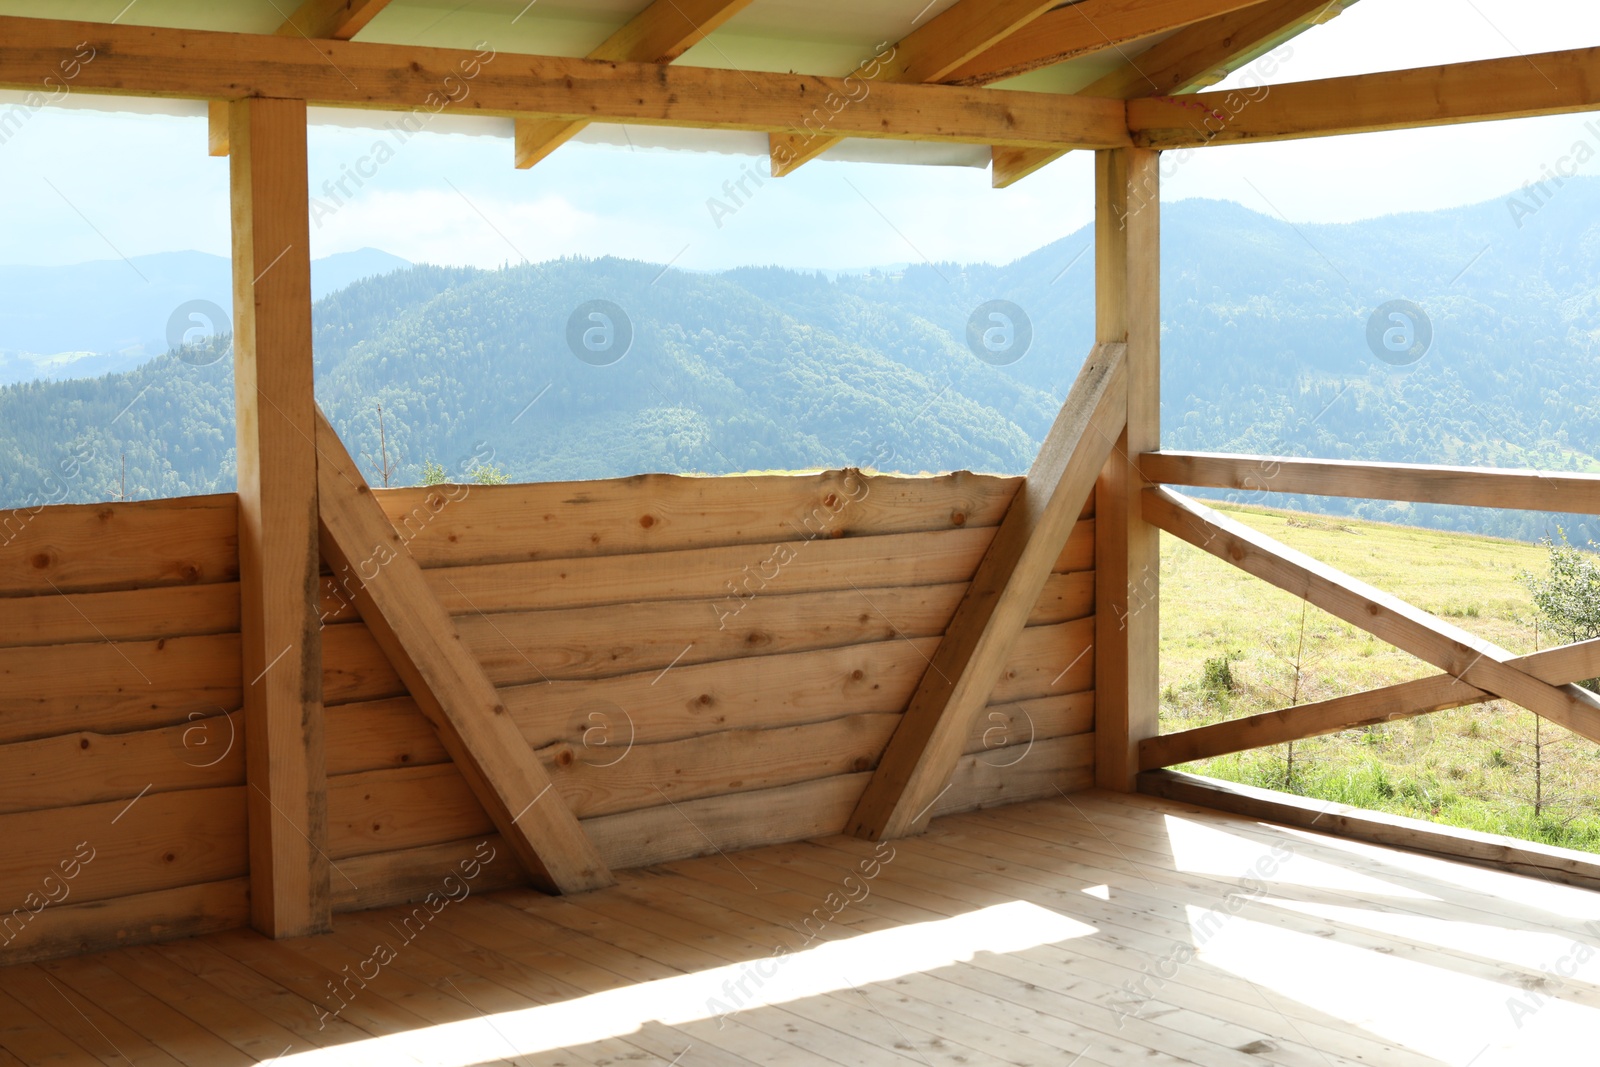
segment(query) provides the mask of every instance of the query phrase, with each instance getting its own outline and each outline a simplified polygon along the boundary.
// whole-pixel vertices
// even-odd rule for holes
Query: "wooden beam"
[[[1600,475],[1555,473],[1529,470],[1370,462],[1188,452],[1152,452],[1139,457],[1140,467],[1149,482],[1236,490],[1246,493],[1283,493],[1600,515]]]
[[[943,82],[952,71],[1056,6],[1054,0],[960,0],[895,44],[892,56],[883,62],[884,69],[874,77],[871,92],[878,92],[879,83],[918,84]],[[826,122],[813,129],[792,119],[768,136],[772,176],[785,176],[843,140],[844,136],[824,133]],[[816,113],[814,108],[807,108],[800,113],[807,117]]]
[[[1164,487],[1144,491],[1144,516],[1160,528],[1276,586],[1486,692],[1516,703],[1584,737],[1600,737],[1600,698],[1574,685],[1553,686],[1516,667],[1511,653],[1317,561]],[[1099,513],[1096,526],[1105,521]]]
[[[1237,752],[1406,719],[1494,699],[1493,695],[1445,673],[1376,689],[1241,718],[1144,740],[1140,745],[1140,769],[1146,771]],[[1600,638],[1516,658],[1508,664],[1554,686],[1600,676]]]
[[[1150,151],[1127,150],[1096,153],[1096,331],[1101,342],[1126,340],[1128,347],[1128,403],[1125,432],[1100,474],[1096,490],[1096,783],[1105,788],[1131,792],[1137,767],[1137,744],[1158,732],[1159,654],[1159,535],[1143,518],[1137,502],[1144,481],[1129,456],[1159,446],[1160,313],[1159,300],[1160,221],[1158,156]]]
[[[941,78],[945,84],[986,85],[1082,56],[1118,49],[1142,39],[1261,4],[1264,0],[1085,0],[1050,10]]]
[[[984,709],[1013,647],[1094,485],[1094,480],[1122,427],[1126,406],[1125,344],[1098,343],[1086,361],[1039,453],[1008,509],[847,826],[847,832],[874,839],[901,837],[924,828],[964,749],[976,716]]]
[[[749,4],[752,0],[656,0],[588,54],[590,60],[662,64],[671,63]],[[518,120],[515,124],[515,166],[519,169],[531,168],[585,127],[588,123],[557,120]]]
[[[1356,0],[1271,0],[1188,25],[1079,91],[1080,95],[1125,100],[1148,96],[1187,94],[1222,80],[1227,74],[1316,24],[1332,19]],[[1064,154],[1061,150],[997,146],[992,153],[992,185],[1001,189],[1031,174]]]
[[[307,0],[275,32],[280,35],[347,40],[354,37],[390,0]],[[227,100],[211,100],[208,111],[208,151],[211,156],[222,157],[229,155],[228,109]]]
[[[356,608],[488,814],[537,885],[558,892],[576,892],[613,884],[609,870],[518,730],[494,686],[465,645],[445,609],[431,593],[420,568],[407,551],[404,538],[389,521],[333,428],[318,410],[315,419],[323,550],[336,576],[353,576]]]
[[[309,217],[305,103],[295,100],[250,99],[231,105],[231,179],[241,622],[252,923],[272,938],[327,931],[331,923],[321,693],[316,457],[309,431],[314,424]]]
[[[351,40],[380,12],[387,6],[390,0],[305,0],[275,32],[281,36],[345,40]]]
[[[862,99],[856,82],[779,73],[678,67],[331,40],[296,40],[275,36],[0,17],[0,87],[31,89],[55,70],[59,57],[86,42],[97,51],[95,61],[82,67],[73,88],[86,92],[193,99],[237,99],[254,96],[300,98],[318,106],[456,113],[759,131],[788,128],[820,107],[832,128],[843,135],[963,143],[1102,148],[1129,145],[1124,104],[1062,95],[937,86],[878,84]]]
[[[1129,124],[1140,144],[1161,148],[1194,147],[1211,144],[1273,141],[1600,110],[1600,46],[1534,55],[1461,63],[1383,73],[1200,94],[1182,103],[1157,97],[1129,101]]]
[[[1140,775],[1140,793],[1275,823],[1440,857],[1600,891],[1600,863],[1593,854],[1418,820],[1199,776],[1167,771],[1151,771]]]

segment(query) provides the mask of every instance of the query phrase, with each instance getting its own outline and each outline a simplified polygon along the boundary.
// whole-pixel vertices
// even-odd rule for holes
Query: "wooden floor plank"
[[[130,1061],[151,1067],[183,1067],[179,1061],[88,999],[71,992],[35,965],[0,969],[0,989],[83,1047],[99,1056],[99,1062],[120,1065]]]
[[[78,1065],[100,1061],[84,1048],[68,1038],[53,1026],[6,993],[0,991],[0,1047],[30,1065]]]
[[[247,1067],[256,1062],[207,1028],[174,1009],[148,991],[129,981],[107,965],[103,955],[39,964],[42,969],[73,993],[96,1004],[119,1021],[188,1067]]]

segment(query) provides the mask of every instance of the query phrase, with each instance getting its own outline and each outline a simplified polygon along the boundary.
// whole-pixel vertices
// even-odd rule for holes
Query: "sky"
[[[414,261],[492,266],[572,255],[615,255],[709,271],[747,264],[846,269],[927,260],[1009,262],[1080,227],[1092,217],[1092,155],[1077,151],[1005,191],[991,190],[986,170],[817,162],[774,181],[759,157],[569,144],[530,172],[513,170],[509,140],[425,131],[400,145],[385,131],[314,126],[309,135],[315,256],[373,246]],[[0,264],[59,264],[190,249],[228,254],[227,161],[206,156],[204,119],[47,108],[29,114],[21,129],[0,144]],[[1297,223],[1346,221],[1504,198],[1584,139],[1600,147],[1600,115],[1555,117],[1262,145],[1218,147],[1165,158],[1163,200],[1218,197]],[[1591,0],[1363,0],[1327,25],[1315,28],[1280,51],[1274,81],[1293,81],[1600,44],[1600,7]],[[372,153],[380,138],[396,148],[351,197],[325,187]],[[736,211],[715,213],[707,201],[730,203],[723,186],[753,173]],[[1599,160],[1581,170],[1600,173]]]

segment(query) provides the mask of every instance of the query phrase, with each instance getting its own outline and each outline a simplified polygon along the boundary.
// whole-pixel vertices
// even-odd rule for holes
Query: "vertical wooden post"
[[[230,104],[230,127],[240,564],[252,922],[260,932],[277,938],[326,931],[331,924],[318,606],[318,507],[312,350],[306,104],[297,100],[247,99]]]
[[[1144,149],[1116,149],[1096,153],[1096,287],[1097,341],[1127,341],[1128,409],[1125,430],[1096,484],[1096,785],[1131,792],[1138,769],[1138,742],[1158,732],[1159,670],[1159,533],[1140,516],[1139,495],[1143,485],[1135,462],[1139,454],[1160,448],[1159,153]]]

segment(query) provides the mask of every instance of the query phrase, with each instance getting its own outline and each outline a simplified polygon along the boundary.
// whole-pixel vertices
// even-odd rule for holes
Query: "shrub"
[[[1209,697],[1218,698],[1237,691],[1239,687],[1238,681],[1230,666],[1233,661],[1242,656],[1242,652],[1226,652],[1221,656],[1209,658],[1204,662],[1201,683],[1201,688]]]

